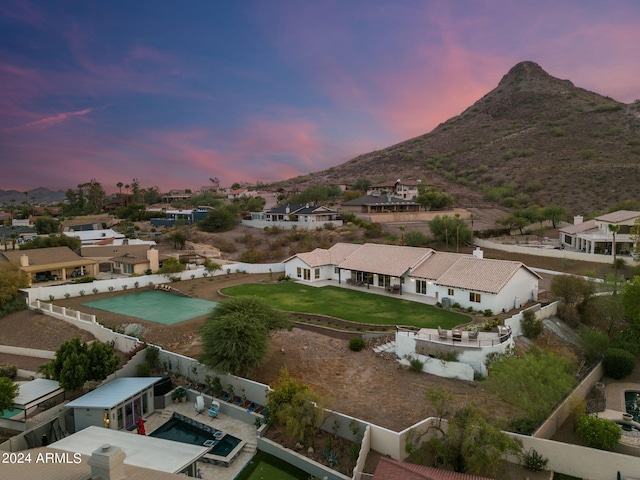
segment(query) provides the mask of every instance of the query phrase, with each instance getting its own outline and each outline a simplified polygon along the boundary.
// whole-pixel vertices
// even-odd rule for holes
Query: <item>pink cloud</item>
[[[60,113],[56,115],[44,118],[18,126],[6,129],[5,132],[14,132],[28,130],[32,130],[45,129],[63,122],[70,119],[87,115],[98,109],[94,108],[88,108],[86,109],[70,112]]]

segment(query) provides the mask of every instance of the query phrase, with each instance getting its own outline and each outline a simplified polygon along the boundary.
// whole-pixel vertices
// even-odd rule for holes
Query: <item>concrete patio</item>
[[[193,402],[172,404],[161,410],[157,410],[146,419],[145,428],[147,434],[151,433],[169,420],[174,412],[176,412],[241,439],[247,442],[242,452],[234,462],[228,467],[220,466],[199,462],[198,465],[203,479],[218,480],[233,480],[244,467],[253,457],[257,449],[257,436],[256,427],[245,423],[220,413],[214,418],[209,416],[206,410],[202,413],[197,413]],[[137,434],[135,429],[132,434]]]

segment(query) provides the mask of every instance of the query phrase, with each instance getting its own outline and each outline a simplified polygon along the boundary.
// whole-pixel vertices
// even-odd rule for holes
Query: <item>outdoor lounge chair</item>
[[[201,414],[203,413],[205,409],[205,405],[204,398],[201,394],[196,397],[195,406],[196,414]]]
[[[216,401],[212,401],[211,405],[208,411],[208,414],[213,418],[215,418],[219,412],[220,407],[220,403]]]
[[[452,330],[452,337],[453,341],[461,341],[462,339],[462,330],[456,328]]]
[[[476,330],[470,330],[468,334],[468,338],[471,340],[477,340],[478,338],[478,331]]]
[[[447,330],[443,330],[440,326],[438,326],[438,330],[439,338],[442,340],[446,340],[448,337],[448,332]]]

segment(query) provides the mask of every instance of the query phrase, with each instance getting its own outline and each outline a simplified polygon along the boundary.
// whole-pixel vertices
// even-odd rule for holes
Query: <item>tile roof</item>
[[[411,277],[416,277],[436,280],[442,275],[461,258],[462,254],[439,252],[434,252],[431,256],[418,266],[411,272]]]
[[[75,266],[95,264],[98,261],[82,258],[66,246],[62,247],[57,247],[30,249],[26,250],[7,251],[0,253],[6,258],[15,265],[20,266],[20,256],[27,255],[29,262],[29,267],[21,268],[26,271],[35,271],[42,267],[55,268],[61,268],[65,266]]]
[[[568,225],[570,226],[560,228],[559,231],[565,233],[570,234],[574,234],[583,233],[590,230],[597,230],[596,220],[592,219],[576,225]]]
[[[485,259],[479,259],[472,256],[461,256],[445,273],[436,280],[439,285],[444,286],[490,293],[498,293],[521,268],[525,268],[533,275],[539,278],[541,277],[520,262],[512,261]]]
[[[381,457],[378,463],[374,476],[374,480],[490,480],[488,478],[464,473],[460,473],[440,468],[436,468],[408,463],[395,461],[386,457]]]
[[[633,219],[640,216],[640,211],[619,210],[607,214],[596,217],[597,222],[598,221],[610,223],[617,223],[622,222]]]
[[[399,277],[418,264],[435,251],[424,248],[378,244],[364,244],[345,259],[339,266],[344,269],[369,272]]]

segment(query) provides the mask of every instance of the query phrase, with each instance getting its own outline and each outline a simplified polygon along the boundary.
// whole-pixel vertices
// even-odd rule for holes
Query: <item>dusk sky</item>
[[[640,97],[640,0],[537,0],[378,1],[374,0],[152,1],[144,0],[16,1],[0,1],[0,189],[73,188],[94,178],[109,192],[116,191],[116,183],[139,179],[141,187],[196,189],[218,176],[224,186],[236,182],[270,182],[325,169],[365,153],[429,132],[442,122],[461,112],[495,87],[505,73],[518,62],[531,59],[553,76],[570,80],[576,85],[629,104]]]

